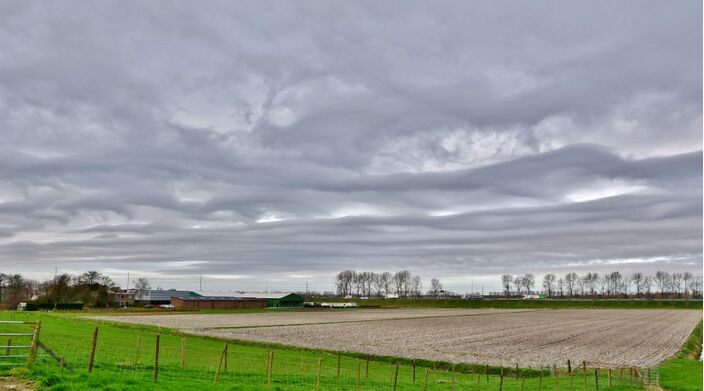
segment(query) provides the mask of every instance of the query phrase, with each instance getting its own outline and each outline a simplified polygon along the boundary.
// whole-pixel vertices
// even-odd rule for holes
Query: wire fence
[[[136,387],[151,382],[161,389],[178,389],[190,385],[198,389],[241,389],[246,390],[267,389],[290,390],[485,390],[590,391],[617,385],[644,388],[658,384],[659,374],[657,368],[596,368],[587,364],[576,367],[568,374],[566,368],[550,368],[538,371],[514,370],[507,368],[505,373],[467,373],[458,371],[417,366],[407,361],[396,363],[337,353],[278,347],[269,348],[241,343],[227,343],[222,340],[130,329],[85,322],[46,322],[42,326],[39,338],[49,350],[40,349],[32,366],[44,372],[47,385],[52,382],[67,384],[90,384],[90,388],[100,388],[102,383],[120,380],[122,384]],[[0,324],[0,333],[10,334],[10,324]],[[26,359],[10,362],[18,366],[28,365]]]

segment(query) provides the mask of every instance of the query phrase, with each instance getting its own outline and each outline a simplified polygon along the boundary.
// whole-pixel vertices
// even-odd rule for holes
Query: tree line
[[[407,270],[399,271],[395,273],[387,272],[372,272],[364,271],[344,270],[336,275],[335,281],[336,293],[342,296],[354,295],[361,296],[382,296],[390,294],[396,294],[400,297],[416,297],[421,295],[422,284],[420,276],[414,276]]]
[[[110,305],[113,293],[120,289],[110,278],[97,271],[89,271],[78,275],[58,274],[52,279],[41,282],[25,278],[19,274],[10,274],[0,273],[0,303],[9,308],[15,308],[19,303],[33,300],[39,303],[82,303],[87,306],[94,307],[106,307]]]
[[[607,297],[651,297],[655,295],[662,297],[702,297],[702,276],[694,276],[691,272],[677,273],[671,273],[664,271],[658,271],[653,275],[647,275],[641,272],[633,272],[628,276],[616,271],[601,275],[589,272],[582,275],[572,272],[559,276],[551,273],[544,275],[540,285],[536,286],[536,277],[531,273],[520,275],[502,274],[501,279],[504,297],[519,296],[524,294],[537,293],[536,288],[549,298],[554,297],[596,296]]]

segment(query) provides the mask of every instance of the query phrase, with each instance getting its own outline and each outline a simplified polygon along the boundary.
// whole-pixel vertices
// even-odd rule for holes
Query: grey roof
[[[280,299],[292,294],[292,292],[247,292],[225,291],[194,291],[197,295],[208,297],[218,297],[239,298],[262,299]]]
[[[150,290],[145,292],[141,295],[135,295],[135,300],[140,301],[170,301],[172,296],[179,297],[190,297],[190,291],[166,290]]]

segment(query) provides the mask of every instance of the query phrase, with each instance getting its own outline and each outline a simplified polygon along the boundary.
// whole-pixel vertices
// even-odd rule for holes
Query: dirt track
[[[365,322],[237,329],[201,329],[188,331],[198,334],[236,339],[270,342],[305,347],[447,361],[511,366],[517,364],[523,367],[555,364],[564,367],[568,358],[575,364],[585,360],[591,365],[606,367],[629,366],[652,366],[676,353],[703,315],[699,311],[665,310],[581,310],[553,310],[513,313],[488,313],[483,315],[393,320],[374,320]]]

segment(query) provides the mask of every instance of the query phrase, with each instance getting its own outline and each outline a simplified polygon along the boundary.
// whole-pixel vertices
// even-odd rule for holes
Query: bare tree
[[[372,273],[372,277],[373,279],[372,283],[374,290],[376,296],[382,296],[382,293],[384,289],[384,284],[381,277],[382,277],[382,273]]]
[[[516,294],[520,296],[521,294],[521,289],[523,285],[523,281],[521,277],[522,276],[516,276],[513,281],[514,286],[515,288]]]
[[[622,282],[622,276],[619,271],[615,271],[603,277],[605,282],[607,295],[616,295],[620,291]]]
[[[628,277],[623,277],[622,281],[620,285],[620,290],[623,294],[627,296],[629,295],[630,286],[632,282],[632,280]]]
[[[698,277],[693,277],[690,283],[691,294],[696,297],[702,295],[702,276],[696,276]]]
[[[664,271],[657,271],[655,275],[655,282],[659,289],[661,294],[663,294],[669,289],[670,281],[670,274]]]
[[[689,294],[690,289],[690,285],[692,278],[693,277],[691,272],[685,272],[682,277],[682,278],[684,285],[684,294],[686,298]]]
[[[393,283],[396,289],[396,293],[403,297],[407,297],[410,290],[410,286],[412,277],[410,271],[404,270],[395,273],[393,277]]]
[[[545,291],[547,291],[548,298],[551,298],[553,295],[555,287],[555,283],[556,277],[555,275],[550,273],[551,274],[546,274],[543,279],[542,285]]]
[[[599,277],[598,273],[591,273],[589,272],[582,278],[586,288],[587,288],[590,294],[590,295],[594,296],[597,290],[597,286],[599,282]]]
[[[565,283],[568,294],[571,298],[573,296],[578,284],[579,278],[577,274],[573,272],[569,273],[567,273],[564,278]]]
[[[410,292],[413,297],[419,297],[421,294],[422,284],[421,279],[419,276],[415,276],[411,279],[410,288]]]
[[[526,292],[530,294],[535,283],[535,278],[533,274],[531,273],[527,273],[522,276],[522,286],[526,288]]]
[[[631,280],[633,283],[636,290],[636,296],[640,296],[642,288],[643,288],[643,282],[644,278],[643,273],[639,272],[633,272],[631,276]]]
[[[504,289],[504,293],[506,298],[509,298],[510,294],[510,288],[513,280],[513,276],[509,274],[503,274],[502,277],[502,284]]]
[[[670,286],[672,291],[677,294],[681,293],[682,289],[682,285],[683,277],[682,273],[672,273],[671,276],[671,282]]]
[[[135,290],[135,299],[138,300],[145,295],[147,291],[149,291],[151,287],[150,284],[149,280],[146,278],[142,277],[137,279],[134,290]]]
[[[652,276],[646,276],[643,278],[642,285],[642,290],[645,294],[650,295],[651,293],[651,289],[654,279]]]
[[[557,284],[557,290],[559,293],[560,298],[564,297],[564,280],[563,278],[559,278]]]
[[[4,273],[0,273],[0,303],[5,303],[5,291],[6,287],[9,277],[10,276]]]
[[[432,278],[431,281],[431,287],[429,293],[437,299],[443,289],[442,285],[438,279],[436,278]]]
[[[585,278],[576,277],[575,286],[575,290],[578,291],[581,296],[584,296],[587,288]]]
[[[389,272],[384,272],[379,275],[379,278],[385,294],[389,294],[391,292],[392,284],[392,274]]]

